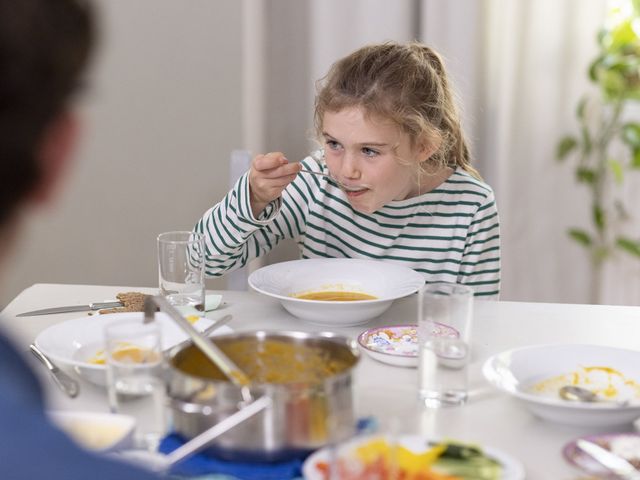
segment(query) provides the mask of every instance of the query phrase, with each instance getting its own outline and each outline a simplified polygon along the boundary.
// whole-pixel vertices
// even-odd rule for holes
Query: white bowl
[[[133,447],[133,438],[136,422],[132,416],[108,413],[61,411],[48,412],[49,417],[53,423],[66,433],[79,445],[89,450],[107,453],[127,449]]]
[[[422,275],[409,268],[392,263],[370,260],[343,258],[331,259],[305,259],[278,263],[261,268],[251,274],[248,280],[250,286],[258,292],[279,300],[284,308],[293,315],[309,322],[326,326],[348,326],[361,324],[380,315],[389,308],[394,300],[414,293],[425,283]],[[293,297],[298,294],[322,291],[337,291],[365,293],[377,298],[369,300],[339,301],[310,300]]]
[[[483,367],[483,374],[492,385],[522,401],[534,415],[549,421],[570,425],[599,427],[629,424],[640,416],[640,352],[604,346],[560,344],[562,345],[539,345],[509,350],[493,356],[486,361]],[[612,381],[613,385],[621,388],[610,391],[612,395],[598,402],[588,403],[565,400],[559,397],[558,390],[561,386],[571,383],[558,378],[573,372],[580,374],[576,378],[579,386],[596,389],[606,386],[608,381]],[[599,369],[592,372],[588,378],[590,383],[586,383],[587,378],[582,375],[584,367],[607,367],[622,373],[626,379],[636,384],[623,385],[618,375],[608,376]]]
[[[104,349],[104,327],[113,321],[134,320],[143,321],[143,313],[138,312],[119,313],[80,317],[56,324],[42,331],[36,338],[35,345],[58,366],[72,368],[81,376],[92,383],[102,386],[106,385],[106,365],[88,362],[100,351]],[[155,319],[161,325],[161,339],[163,351],[189,338],[167,314],[157,313]],[[193,324],[195,328],[201,331],[212,324],[212,320],[202,317]],[[232,332],[231,328],[222,326],[213,332],[213,335]]]

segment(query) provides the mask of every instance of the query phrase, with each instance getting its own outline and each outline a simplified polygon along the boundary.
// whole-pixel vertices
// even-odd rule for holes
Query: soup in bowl
[[[404,297],[416,292],[424,283],[423,276],[411,269],[394,263],[373,260],[342,258],[331,259],[307,259],[278,263],[261,268],[252,273],[249,278],[249,284],[255,291],[278,300],[287,311],[300,319],[324,326],[347,326],[363,324],[380,315],[390,307],[394,300]]]

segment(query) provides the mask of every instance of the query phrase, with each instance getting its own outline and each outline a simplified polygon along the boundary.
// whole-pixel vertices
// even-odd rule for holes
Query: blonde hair
[[[408,134],[413,146],[422,143],[435,150],[427,162],[422,162],[420,170],[427,173],[426,164],[437,169],[446,166],[454,168],[460,167],[479,179],[479,173],[470,165],[470,153],[462,130],[454,96],[441,57],[429,47],[417,42],[403,43],[387,42],[361,48],[333,64],[327,75],[317,83],[318,92],[315,102],[314,124],[318,134],[322,134],[322,123],[325,112],[337,112],[349,107],[362,107],[368,116],[391,119],[402,131]]]

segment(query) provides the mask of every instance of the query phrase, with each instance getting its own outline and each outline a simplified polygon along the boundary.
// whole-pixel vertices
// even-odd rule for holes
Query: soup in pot
[[[331,351],[320,346],[300,344],[278,339],[259,340],[255,339],[235,339],[215,344],[254,382],[282,384],[303,382],[304,383],[318,383],[327,378],[345,371],[354,365],[357,359],[352,355],[343,354],[337,350]],[[210,362],[200,350],[192,346],[177,354],[172,363],[181,371],[194,376],[216,380],[227,381],[227,377],[214,365]]]

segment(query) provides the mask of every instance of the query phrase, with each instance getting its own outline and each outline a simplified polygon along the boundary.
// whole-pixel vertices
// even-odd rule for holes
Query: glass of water
[[[124,320],[108,324],[104,330],[109,404],[112,412],[128,415],[136,418],[135,447],[155,451],[167,429],[166,393],[164,356],[161,347],[161,327],[155,322],[145,324],[141,321]]]
[[[205,294],[204,273],[204,238],[202,234],[190,231],[174,231],[160,234],[157,239],[158,247],[159,282],[160,293],[173,305],[177,307],[192,307],[199,311],[204,311]]]
[[[471,353],[471,333],[473,310],[473,288],[464,285],[444,282],[424,285],[419,293],[418,300],[419,375],[419,393],[421,401],[428,407],[456,406],[466,403],[468,392],[468,369]]]

